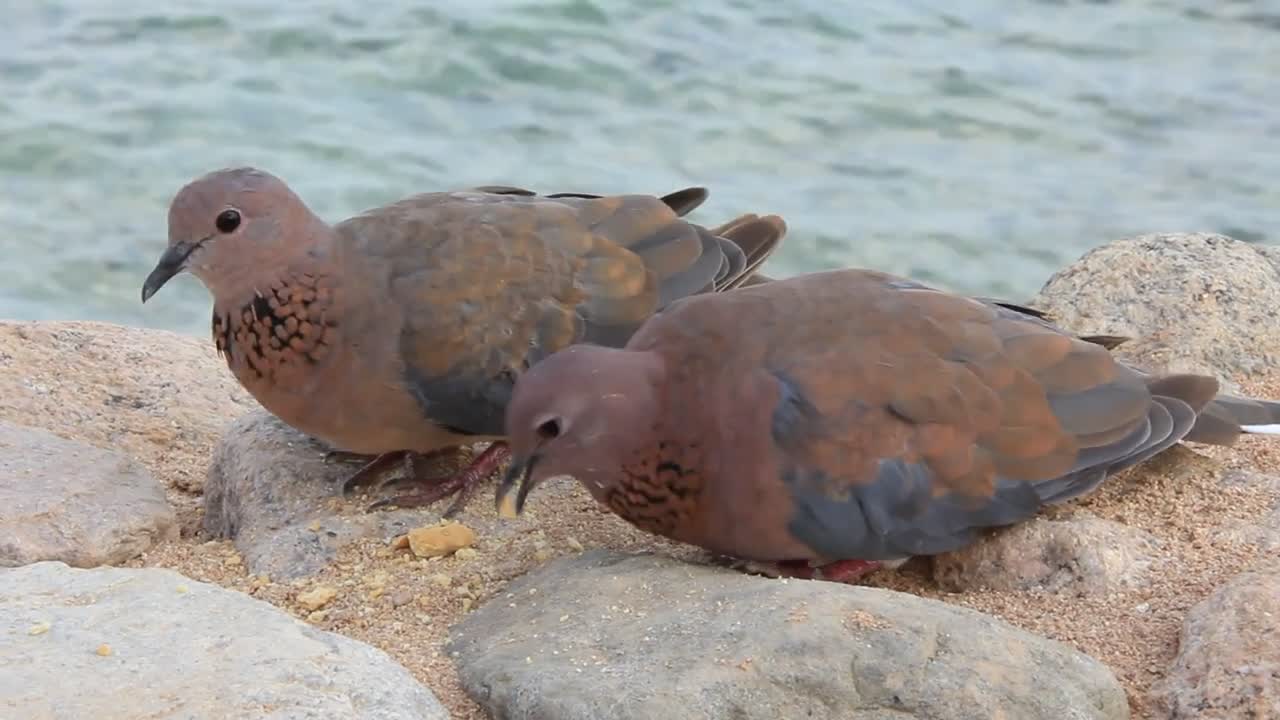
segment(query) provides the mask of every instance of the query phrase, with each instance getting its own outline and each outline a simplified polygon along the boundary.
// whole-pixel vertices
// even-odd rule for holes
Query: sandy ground
[[[473,550],[449,558],[423,560],[374,540],[352,547],[320,575],[293,584],[248,575],[230,541],[209,541],[200,530],[199,485],[207,469],[209,453],[225,420],[251,407],[229,376],[202,380],[210,403],[175,417],[167,399],[179,389],[144,376],[150,358],[137,357],[139,377],[122,379],[118,367],[96,371],[83,369],[115,353],[120,341],[60,330],[52,339],[7,325],[0,333],[0,366],[22,367],[23,373],[0,373],[0,418],[42,426],[63,435],[129,451],[169,485],[170,498],[182,517],[183,538],[155,548],[129,565],[166,567],[264,599],[320,627],[363,640],[387,651],[432,689],[458,720],[487,716],[461,692],[452,664],[442,649],[450,625],[501,590],[510,579],[554,557],[597,546],[626,551],[653,549],[690,560],[703,557],[699,551],[648,537],[596,507],[584,491],[570,483],[561,488],[544,486],[530,503],[531,531],[503,544],[480,535]],[[1129,691],[1135,718],[1151,717],[1145,693],[1172,663],[1184,612],[1214,588],[1261,557],[1262,551],[1238,531],[1266,513],[1276,501],[1277,484],[1223,482],[1235,470],[1258,470],[1280,475],[1280,438],[1251,437],[1232,448],[1181,447],[1113,479],[1093,496],[1077,503],[1096,515],[1143,528],[1161,539],[1172,569],[1150,587],[1093,598],[1030,592],[940,592],[929,578],[927,560],[867,578],[866,583],[906,591],[989,612],[1027,630],[1069,643],[1112,667]],[[208,363],[206,344],[176,338],[158,346],[175,365]],[[52,343],[76,355],[78,368],[43,361],[34,353]],[[1279,376],[1267,381],[1241,383],[1244,392],[1257,397],[1280,399]],[[318,587],[332,588],[337,594],[324,606],[308,606],[298,597]],[[466,513],[492,514],[492,488],[484,489]],[[142,387],[143,398],[110,394],[122,382]],[[352,502],[348,512],[360,512],[360,503]],[[424,525],[435,515],[424,511]]]

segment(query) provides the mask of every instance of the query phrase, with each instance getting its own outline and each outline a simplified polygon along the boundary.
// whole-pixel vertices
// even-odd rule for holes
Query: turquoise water
[[[297,3],[20,0],[6,5],[7,29],[0,56],[0,318],[91,318],[207,334],[209,300],[198,282],[186,275],[142,307],[138,287],[164,244],[167,201],[182,183],[210,168],[250,163],[284,176],[320,215],[333,220],[412,192],[483,183],[514,183],[545,190],[665,192],[689,184],[705,184],[713,195],[694,217],[713,223],[740,211],[779,212],[788,219],[792,233],[771,267],[778,274],[845,265],[875,266],[960,290],[1026,298],[1057,268],[1107,239],[1145,231],[1213,230],[1264,243],[1280,237],[1280,7],[1273,2],[1021,2],[961,0],[951,3],[587,0],[560,2],[381,3]]]

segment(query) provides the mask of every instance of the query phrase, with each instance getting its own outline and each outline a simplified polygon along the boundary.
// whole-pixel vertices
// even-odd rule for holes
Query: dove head
[[[250,291],[255,284],[261,284],[263,270],[277,266],[328,229],[281,180],[269,173],[252,168],[236,168],[215,171],[194,180],[180,189],[170,204],[168,219],[168,246],[142,287],[142,299],[144,303],[173,277],[186,270],[199,278],[217,299],[243,291]]]
[[[662,358],[653,352],[633,351],[577,344],[552,355],[532,367],[517,380],[507,407],[505,432],[513,460],[500,485],[495,500],[500,515],[509,518],[520,514],[531,491],[546,479],[566,475],[576,478],[598,500],[603,500],[622,477],[622,466],[639,452],[657,443],[665,369]]]

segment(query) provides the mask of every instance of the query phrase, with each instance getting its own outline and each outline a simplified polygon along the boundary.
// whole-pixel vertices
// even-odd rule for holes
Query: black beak
[[[205,239],[192,242],[180,242],[170,246],[160,258],[156,265],[144,282],[141,293],[141,299],[144,303],[159,290],[173,277],[183,271],[186,267],[186,262],[191,253],[203,243]]]
[[[541,457],[536,453],[526,457],[513,456],[508,469],[498,487],[495,498],[495,504],[499,517],[506,519],[514,519],[521,514],[528,495],[534,484],[529,480],[532,476],[532,470]],[[514,499],[511,498],[511,492],[519,482],[519,487]]]

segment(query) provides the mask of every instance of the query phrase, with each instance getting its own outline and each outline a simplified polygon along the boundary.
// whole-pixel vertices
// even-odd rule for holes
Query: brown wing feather
[[[1183,383],[1148,384],[1148,378],[1116,362],[1103,346],[1074,337],[1018,309],[937,291],[881,273],[848,269],[764,283],[706,302],[681,304],[679,317],[664,320],[702,353],[741,358],[741,374],[760,390],[736,393],[743,403],[765,396],[775,461],[744,455],[740,462],[778,468],[776,475],[744,466],[724,476],[765,476],[760,482],[782,482],[792,503],[786,524],[791,535],[822,557],[880,559],[941,552],[964,545],[979,528],[1012,523],[1030,516],[1044,504],[1066,500],[1092,489],[1110,472],[1143,459],[1177,441],[1190,429],[1206,388]],[[714,328],[729,325],[727,315],[752,318],[752,334],[716,351],[710,347],[727,341]],[[748,407],[733,407],[727,415],[750,416]],[[668,364],[692,363],[687,357]]]
[[[461,433],[502,434],[502,413],[515,375],[534,362],[576,341],[620,346],[653,313],[677,297],[716,288],[728,254],[745,255],[730,238],[720,238],[678,216],[701,201],[693,188],[666,196],[542,197],[516,192],[439,193],[416,196],[346,221],[335,228],[384,264],[395,309],[401,314],[401,348],[407,383],[430,418]],[[773,248],[785,227],[776,217],[752,221],[777,235],[768,246]],[[723,282],[734,282],[745,263],[738,261],[738,270]]]

